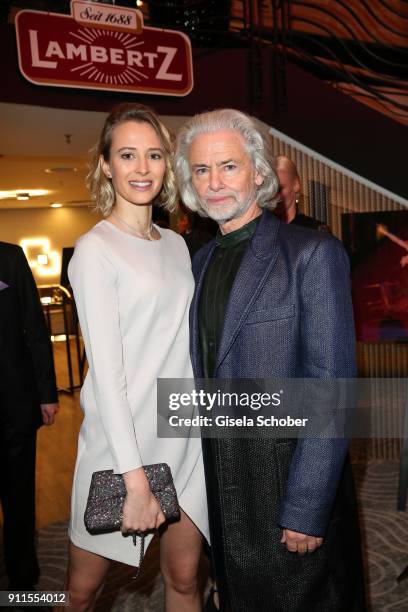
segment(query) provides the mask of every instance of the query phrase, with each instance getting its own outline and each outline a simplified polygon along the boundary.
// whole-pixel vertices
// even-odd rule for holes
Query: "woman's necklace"
[[[129,224],[125,221],[118,215],[112,210],[111,213],[114,218],[126,228],[131,231],[139,237],[146,240],[153,240],[152,236],[152,232],[154,228],[152,220],[148,229],[146,235],[141,232],[135,227]]]

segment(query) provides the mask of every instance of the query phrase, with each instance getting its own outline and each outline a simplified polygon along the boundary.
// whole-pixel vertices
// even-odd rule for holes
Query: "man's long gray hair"
[[[270,137],[257,120],[235,109],[220,109],[200,114],[191,118],[180,130],[177,136],[175,155],[175,172],[181,197],[184,203],[189,209],[202,215],[206,216],[196,192],[192,183],[192,176],[188,160],[190,146],[196,136],[223,130],[232,130],[238,132],[243,137],[247,151],[252,161],[255,172],[260,174],[264,179],[263,183],[257,188],[256,197],[257,204],[261,207],[274,208],[274,199],[279,187],[278,181],[274,168],[274,158],[270,142]]]

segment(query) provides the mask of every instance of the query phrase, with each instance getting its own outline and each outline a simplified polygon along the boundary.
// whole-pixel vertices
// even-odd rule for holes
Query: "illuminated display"
[[[61,259],[59,254],[55,251],[51,251],[51,248],[49,239],[44,237],[33,237],[21,240],[20,244],[27,258],[30,267],[40,276],[54,276],[60,274],[61,266]]]

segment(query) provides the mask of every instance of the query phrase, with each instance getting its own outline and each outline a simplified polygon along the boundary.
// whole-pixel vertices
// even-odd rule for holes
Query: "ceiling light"
[[[50,251],[50,240],[46,237],[32,237],[23,239],[19,242],[24,252],[31,268],[35,270],[36,274],[43,276],[55,276],[61,273],[61,259],[58,251]],[[39,263],[37,256],[40,249],[40,254],[48,256],[48,264],[46,265]]]
[[[19,198],[19,196],[23,196],[22,200],[23,199],[48,195],[53,192],[49,190],[43,189],[39,189],[23,188],[21,189],[5,191],[0,191],[0,199],[12,199]],[[28,197],[23,198],[27,195]]]
[[[42,253],[37,255],[37,263],[40,265],[48,265],[48,255],[44,253]]]
[[[75,167],[62,166],[58,167],[46,168],[45,171],[47,173],[64,173],[77,172],[78,170],[79,169]]]
[[[19,200],[23,201],[24,200],[29,200],[30,198],[30,193],[28,192],[20,192],[16,194],[16,199]]]
[[[60,208],[64,205],[61,203],[59,203],[55,202],[51,204],[50,207],[55,208]]]
[[[143,1],[141,0],[137,0],[136,3],[137,7],[142,7],[143,5]]]

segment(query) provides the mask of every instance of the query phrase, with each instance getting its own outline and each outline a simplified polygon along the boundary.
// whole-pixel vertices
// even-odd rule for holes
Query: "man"
[[[265,210],[278,188],[269,147],[249,117],[235,110],[225,109],[194,116],[179,132],[176,150],[176,172],[184,205],[219,222],[218,237],[201,249],[193,260],[196,290],[191,309],[191,353],[196,378],[329,378],[355,376],[354,339],[347,257],[340,242],[332,236],[285,224]],[[222,609],[240,612],[359,612],[365,610],[356,508],[350,466],[346,460],[347,442],[340,439],[272,439],[264,437],[257,439],[203,439],[213,556]]]
[[[329,227],[321,221],[300,212],[298,206],[298,197],[301,190],[301,184],[299,175],[296,166],[290,158],[284,155],[280,155],[275,158],[275,168],[279,183],[279,192],[278,194],[279,200],[274,209],[274,213],[281,221],[322,231],[330,232]]]
[[[29,266],[21,248],[15,245],[0,242],[0,466],[0,496],[4,520],[4,555],[10,590],[32,590],[39,577],[39,569],[35,549],[35,466],[36,432],[40,424],[51,425],[58,410],[58,401],[51,345],[36,286]]]

